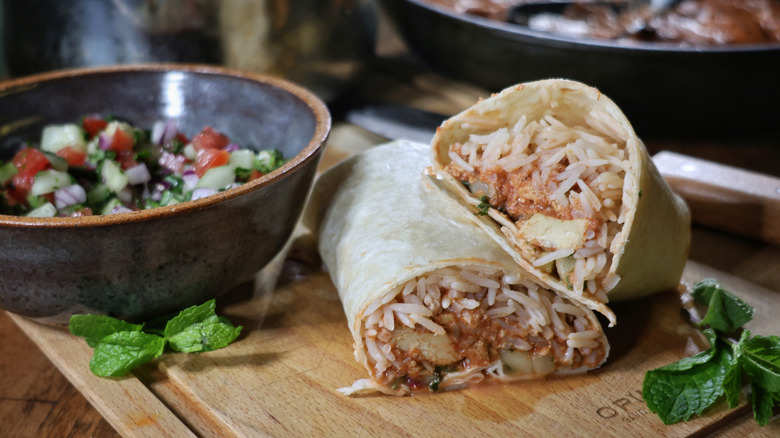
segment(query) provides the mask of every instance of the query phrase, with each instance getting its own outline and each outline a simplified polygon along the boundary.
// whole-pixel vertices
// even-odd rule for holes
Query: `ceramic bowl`
[[[239,144],[278,149],[290,160],[279,169],[256,180],[212,196],[167,207],[110,215],[69,218],[34,218],[0,215],[0,308],[51,323],[66,323],[73,313],[104,314],[130,320],[145,320],[214,298],[253,278],[284,246],[302,211],[332,121],[328,109],[314,94],[290,82],[266,76],[204,66],[146,65],[70,70],[22,78],[0,84],[0,158],[9,159],[24,139],[38,142],[43,126],[55,123],[72,123],[87,114],[109,114],[140,127],[150,127],[157,120],[176,119],[183,133],[194,133],[209,124]]]

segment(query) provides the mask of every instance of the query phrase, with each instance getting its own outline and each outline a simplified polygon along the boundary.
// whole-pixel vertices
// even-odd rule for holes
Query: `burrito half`
[[[376,392],[399,395],[450,389],[489,379],[508,381],[538,378],[553,374],[584,372],[605,362],[609,347],[598,319],[590,309],[539,285],[537,279],[520,269],[511,257],[476,225],[467,212],[452,207],[452,201],[431,188],[422,173],[429,164],[427,145],[399,142],[369,150],[342,163],[324,174],[317,182],[304,221],[318,236],[319,251],[341,298],[353,338],[356,359],[366,368],[370,377],[341,390],[345,394]]]
[[[460,204],[469,208],[485,230],[509,252],[521,266],[554,290],[605,314],[613,325],[616,317],[606,304],[609,300],[634,298],[663,290],[673,290],[678,283],[687,257],[690,237],[690,213],[683,200],[674,194],[655,168],[644,146],[617,105],[597,90],[577,82],[562,80],[545,80],[514,86],[479,103],[441,124],[432,142],[433,163],[438,187],[447,189]]]

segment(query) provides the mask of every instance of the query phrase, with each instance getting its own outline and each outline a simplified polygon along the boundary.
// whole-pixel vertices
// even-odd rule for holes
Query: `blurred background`
[[[600,89],[623,109],[642,137],[694,141],[776,141],[780,134],[776,101],[780,100],[780,0],[588,0],[584,3],[556,0],[9,0],[2,0],[2,76],[16,77],[63,68],[149,62],[207,63],[283,77],[308,87],[326,101],[337,114],[370,101],[395,101],[414,106],[426,95],[461,96],[429,109],[449,116],[469,106],[475,99],[516,83],[552,77],[579,80]],[[414,83],[418,90],[405,93],[399,83]]]
[[[367,0],[26,0],[2,0],[4,61],[3,72],[13,77],[64,68],[152,62],[198,63],[222,65],[242,70],[266,73],[287,78],[307,86],[328,101],[344,90],[345,84],[359,74],[373,51],[374,41],[373,4]]]

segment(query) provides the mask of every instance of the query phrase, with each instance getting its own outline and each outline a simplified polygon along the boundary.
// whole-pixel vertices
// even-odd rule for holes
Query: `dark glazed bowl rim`
[[[312,112],[316,120],[315,132],[306,147],[281,167],[259,178],[241,185],[210,196],[169,206],[116,214],[75,217],[67,217],[35,218],[0,214],[0,227],[33,228],[66,228],[114,225],[131,222],[137,222],[185,214],[213,206],[272,184],[303,168],[304,164],[316,158],[329,136],[332,122],[330,113],[323,101],[310,91],[301,86],[286,80],[266,75],[207,65],[175,64],[136,64],[118,66],[69,69],[33,75],[6,81],[0,83],[0,96],[18,91],[23,91],[49,81],[80,76],[93,76],[139,72],[179,72],[223,76],[271,85],[294,96],[304,103]]]
[[[400,0],[456,21],[464,22],[507,39],[515,39],[527,42],[535,42],[541,45],[562,45],[584,50],[598,49],[607,51],[612,50],[618,51],[691,54],[712,54],[754,52],[780,52],[780,43],[766,43],[727,45],[685,45],[677,43],[608,40],[586,37],[572,37],[559,34],[531,29],[525,26],[482,17],[466,13],[458,13],[442,6],[428,3],[424,0]]]

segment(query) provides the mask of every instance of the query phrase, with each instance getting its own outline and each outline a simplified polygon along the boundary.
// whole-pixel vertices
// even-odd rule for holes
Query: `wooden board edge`
[[[195,433],[148,388],[134,376],[118,379],[101,378],[92,374],[88,365],[92,354],[86,343],[62,330],[41,324],[9,312],[9,316],[63,374],[85,397],[89,402],[122,436],[130,438],[160,436],[195,437]]]

